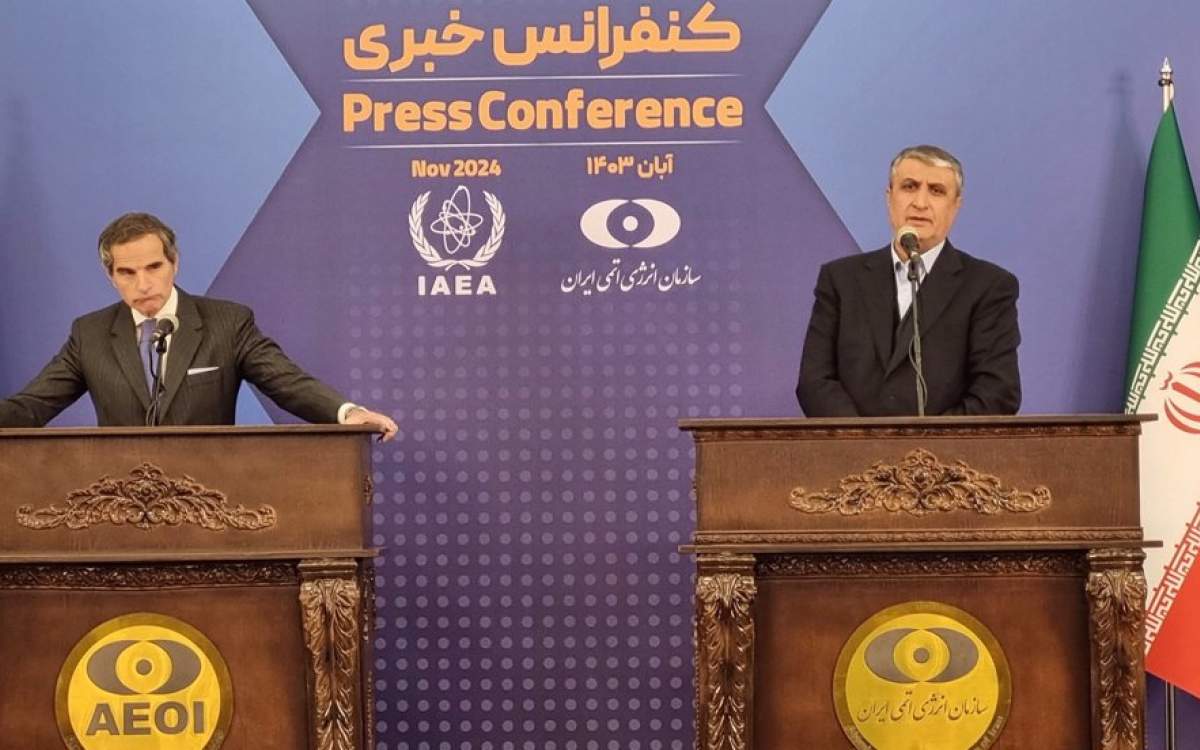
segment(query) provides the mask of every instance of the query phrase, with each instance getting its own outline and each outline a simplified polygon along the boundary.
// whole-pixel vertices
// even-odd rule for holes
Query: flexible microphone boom
[[[167,349],[167,338],[174,333],[178,326],[178,320],[175,316],[165,315],[156,319],[155,327],[151,339],[157,356],[151,364],[152,378],[150,404],[146,414],[145,422],[146,426],[157,426],[160,416],[159,412],[162,387],[162,371],[163,357]]]
[[[918,416],[924,417],[927,398],[927,388],[923,368],[923,357],[920,324],[918,291],[920,287],[920,255],[918,231],[911,226],[901,226],[896,235],[897,244],[907,253],[907,278],[910,283],[912,292],[911,313],[913,324],[913,336],[910,342],[909,358],[915,373],[917,407]]]

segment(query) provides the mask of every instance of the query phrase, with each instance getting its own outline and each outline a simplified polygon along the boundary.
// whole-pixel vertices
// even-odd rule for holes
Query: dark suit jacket
[[[912,333],[911,314],[896,328],[896,292],[890,246],[876,251],[836,260],[822,266],[815,289],[815,302],[804,347],[796,395],[807,416],[879,416],[916,414],[915,373],[906,356]],[[926,414],[1015,414],[1021,402],[1017,350],[1020,339],[1016,306],[1019,286],[1015,277],[1002,268],[959,251],[948,241],[918,292],[924,369],[928,390]]]
[[[170,341],[160,407],[161,425],[234,424],[237,393],[243,380],[249,381],[281,407],[308,422],[336,423],[338,407],[346,401],[340,394],[305,373],[256,327],[251,309],[236,303],[189,295],[179,289],[177,316],[180,325]],[[57,355],[19,394],[0,402],[0,427],[42,426],[86,392],[91,394],[100,426],[142,426],[150,397],[137,344],[131,309],[121,302],[74,320],[69,338]],[[189,375],[188,370],[216,369]]]

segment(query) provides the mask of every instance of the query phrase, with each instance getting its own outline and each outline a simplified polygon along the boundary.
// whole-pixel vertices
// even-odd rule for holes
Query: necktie
[[[153,318],[147,318],[140,326],[140,351],[143,364],[148,392],[153,396],[153,335],[157,321]]]
[[[897,299],[899,316],[902,321],[908,312],[912,302],[912,287],[908,277],[909,264],[896,260],[894,267],[897,289]],[[927,274],[922,256],[915,259],[918,267],[918,283],[923,284]]]

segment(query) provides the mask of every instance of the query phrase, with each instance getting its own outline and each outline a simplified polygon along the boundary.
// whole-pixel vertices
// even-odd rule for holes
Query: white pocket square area
[[[189,376],[215,371],[215,370],[220,369],[216,366],[209,367],[205,367],[191,368],[187,370],[186,375]]]

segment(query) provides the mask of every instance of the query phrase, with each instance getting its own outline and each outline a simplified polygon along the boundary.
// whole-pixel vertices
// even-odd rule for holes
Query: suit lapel
[[[138,347],[132,314],[129,307],[122,302],[115,306],[112,324],[110,328],[111,342],[114,356],[123,374],[144,408],[148,408],[150,396],[146,381],[144,366]]]
[[[864,259],[864,271],[860,276],[863,298],[866,302],[872,337],[880,363],[887,364],[891,353],[893,337],[893,309],[896,303],[890,246],[867,254]]]
[[[922,337],[933,327],[944,312],[958,290],[961,283],[959,276],[962,266],[961,254],[947,240],[934,267],[928,274],[918,293],[919,312]],[[910,309],[895,336],[896,345],[887,363],[886,374],[890,375],[899,365],[907,359],[908,347],[907,343],[912,336],[913,323]]]
[[[163,415],[168,414],[171,405],[195,356],[203,336],[203,324],[198,308],[191,296],[180,289],[177,310],[177,316],[180,322],[177,331],[172,335],[166,363],[167,369],[164,379],[164,391],[159,411]]]
[[[920,289],[920,311],[922,332],[932,328],[944,312],[961,285],[960,273],[963,265],[960,252],[947,240],[934,268],[928,275],[927,279]]]

